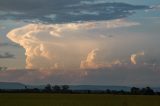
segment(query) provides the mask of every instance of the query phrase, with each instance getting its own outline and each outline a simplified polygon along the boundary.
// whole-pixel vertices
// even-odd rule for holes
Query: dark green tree
[[[145,87],[147,88],[142,88],[141,91],[142,94],[147,95],[153,95],[154,93],[154,91],[149,87]]]
[[[52,90],[52,88],[50,84],[47,84],[44,89],[46,92],[51,92]]]
[[[62,91],[65,92],[69,91],[69,86],[67,85],[62,85]]]
[[[136,94],[134,95],[139,94],[140,94],[141,90],[140,89],[136,87],[132,87],[131,90],[131,94]]]
[[[61,91],[61,87],[57,85],[56,85],[52,87],[54,92],[60,92]]]

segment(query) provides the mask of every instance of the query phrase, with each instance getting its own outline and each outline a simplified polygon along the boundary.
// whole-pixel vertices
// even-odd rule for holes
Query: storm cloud
[[[159,85],[160,61],[159,38],[160,40],[159,31],[159,0],[153,0],[148,1],[144,0],[71,0],[0,0],[0,50],[0,81],[10,81],[40,84],[44,83],[65,84],[99,84],[122,85]]]
[[[100,68],[112,66],[114,64],[120,64],[120,61],[117,59],[113,59],[116,61],[107,62],[107,63],[103,61],[98,63],[96,63],[94,59],[97,56],[95,52],[98,51],[94,48],[97,48],[106,49],[107,40],[109,39],[105,39],[99,34],[92,35],[88,32],[96,30],[98,31],[102,29],[106,30],[114,28],[129,27],[140,25],[136,22],[131,22],[127,20],[123,19],[119,19],[117,20],[105,21],[91,22],[79,23],[57,24],[52,24],[48,25],[42,24],[30,24],[13,30],[8,33],[7,36],[9,39],[23,47],[25,49],[26,61],[26,68],[33,69],[42,69],[49,70],[58,69],[89,68]],[[82,60],[82,56],[86,56],[87,54],[87,58],[86,60]],[[77,58],[73,58],[74,55]]]

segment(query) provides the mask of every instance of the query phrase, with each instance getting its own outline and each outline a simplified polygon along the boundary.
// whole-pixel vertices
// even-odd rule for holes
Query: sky
[[[152,86],[156,87],[160,85],[160,51],[159,47],[160,33],[160,21],[159,23],[160,15],[160,0],[67,0],[0,0],[0,82],[19,82],[27,84],[44,84],[48,83],[55,84],[65,84],[88,85],[114,85],[137,86]]]

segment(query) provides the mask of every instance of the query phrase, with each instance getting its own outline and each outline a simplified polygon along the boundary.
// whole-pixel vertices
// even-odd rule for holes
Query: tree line
[[[64,93],[73,94],[109,94],[124,95],[160,95],[160,92],[156,92],[152,89],[149,87],[142,88],[134,87],[131,88],[130,91],[118,90],[112,90],[108,89],[104,90],[88,90],[90,89],[82,90],[74,90],[70,89],[70,86],[66,85],[55,85],[53,86],[49,84],[47,84],[43,89],[35,88],[29,88],[26,86],[25,85],[24,89],[15,89],[11,90],[7,89],[0,89],[0,93],[62,93],[66,94]]]

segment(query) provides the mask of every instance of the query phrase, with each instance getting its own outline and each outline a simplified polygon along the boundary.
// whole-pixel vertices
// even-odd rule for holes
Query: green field
[[[12,94],[0,94],[0,106],[160,106],[160,96],[132,96],[118,95],[114,95],[96,94],[26,94],[18,94],[14,93]]]

